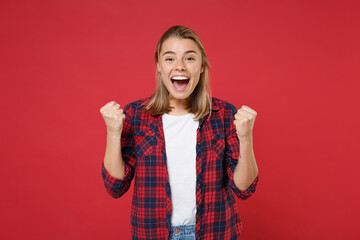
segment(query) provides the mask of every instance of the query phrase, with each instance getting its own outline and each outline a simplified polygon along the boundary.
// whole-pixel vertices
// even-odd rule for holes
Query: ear
[[[157,71],[160,72],[161,68],[159,63],[157,63]]]
[[[202,64],[200,72],[203,73],[204,71],[204,66]]]

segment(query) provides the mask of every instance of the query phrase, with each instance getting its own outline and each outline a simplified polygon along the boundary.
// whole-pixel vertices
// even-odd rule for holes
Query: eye
[[[164,61],[170,61],[168,62],[174,61],[174,59],[169,57],[164,59],[166,60]]]
[[[187,57],[186,60],[189,61],[194,61],[196,59],[192,57]]]

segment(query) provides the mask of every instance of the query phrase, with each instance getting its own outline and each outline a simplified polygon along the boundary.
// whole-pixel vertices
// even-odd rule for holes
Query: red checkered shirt
[[[128,104],[124,108],[125,117],[121,139],[121,146],[122,154],[125,164],[125,174],[122,180],[112,177],[102,163],[102,175],[107,192],[114,198],[118,198],[127,192],[134,177],[135,181],[131,215],[132,239],[168,239],[171,226],[171,216],[172,210],[171,191],[167,169],[165,143],[162,121],[162,115],[155,116],[143,111],[144,105],[150,98],[145,98]],[[212,97],[212,111],[210,117],[207,116],[199,120],[199,126],[197,130],[196,161],[196,239],[212,239],[231,240],[240,238],[242,224],[237,207],[235,196],[245,200],[254,193],[258,182],[258,176],[245,192],[237,188],[234,182],[233,175],[239,156],[239,142],[233,120],[237,110],[231,103]]]

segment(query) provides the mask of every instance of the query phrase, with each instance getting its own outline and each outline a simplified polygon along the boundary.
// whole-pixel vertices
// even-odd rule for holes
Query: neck
[[[180,116],[183,115],[190,113],[188,109],[187,108],[187,103],[188,99],[177,99],[169,97],[170,105],[172,107],[173,107],[171,111],[167,114],[172,115]]]

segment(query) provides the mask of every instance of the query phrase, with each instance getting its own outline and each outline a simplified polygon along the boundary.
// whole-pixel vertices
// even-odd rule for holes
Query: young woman
[[[253,149],[252,131],[257,113],[252,108],[243,105],[238,111],[231,103],[209,96],[208,85],[208,72],[209,64],[202,43],[193,30],[183,26],[173,26],[165,32],[158,42],[155,57],[158,78],[156,89],[152,96],[138,100],[127,105],[123,109],[114,101],[107,103],[100,111],[107,127],[107,142],[105,156],[102,168],[102,175],[106,189],[113,198],[120,198],[129,188],[135,175],[135,180],[131,219],[133,239],[238,239],[241,233],[242,225],[234,196],[245,200],[254,193],[258,182],[258,171]]]

